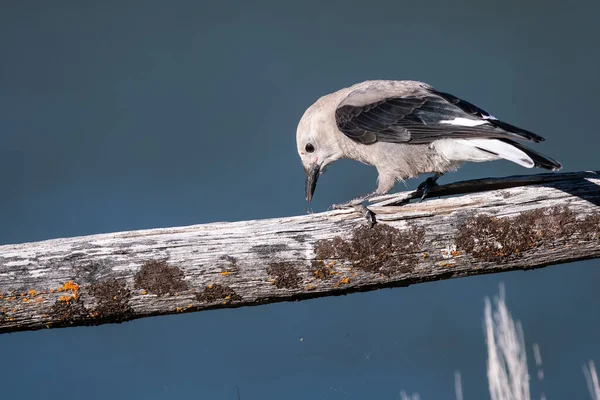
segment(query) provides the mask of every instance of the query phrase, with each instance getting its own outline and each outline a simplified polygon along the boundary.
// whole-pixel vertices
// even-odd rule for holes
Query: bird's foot
[[[376,192],[374,192],[362,197],[356,198],[345,203],[339,204],[334,204],[329,208],[333,210],[353,209],[358,212],[363,213],[368,223],[370,228],[374,226],[377,222],[375,213],[364,205],[363,202],[369,198],[374,196]]]
[[[435,176],[427,178],[425,181],[420,184],[417,188],[418,191],[422,191],[422,195],[419,201],[420,202],[424,200],[432,189],[438,186],[437,181],[439,177],[439,175],[435,175]]]
[[[365,217],[369,225],[369,228],[373,228],[373,227],[377,222],[376,217],[376,213],[375,213],[371,210],[365,206],[361,204],[361,205],[357,206],[357,211],[362,212],[364,213],[364,217]]]
[[[372,228],[377,222],[376,217],[376,213],[371,210],[361,203],[357,204],[349,204],[349,202],[342,204],[335,204],[330,207],[335,210],[348,209],[353,209],[358,212],[363,214],[369,225],[369,228]]]

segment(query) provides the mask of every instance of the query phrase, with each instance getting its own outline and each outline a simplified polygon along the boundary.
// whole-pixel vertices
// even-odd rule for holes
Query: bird
[[[378,170],[378,185],[373,192],[355,198],[345,203],[331,206],[335,209],[354,207],[372,197],[388,193],[398,181],[404,181],[429,173],[433,174],[418,186],[422,193],[421,201],[437,184],[438,178],[450,171],[454,171],[467,162],[483,162],[505,159],[527,168],[536,167],[556,171],[562,168],[559,162],[523,145],[519,141],[537,143],[546,140],[541,136],[498,119],[478,106],[451,94],[439,91],[427,83],[411,80],[368,80],[323,96],[306,109],[298,124],[296,134],[297,149],[306,174],[305,189],[307,203],[312,200],[319,177],[337,159],[349,158],[374,167]]]

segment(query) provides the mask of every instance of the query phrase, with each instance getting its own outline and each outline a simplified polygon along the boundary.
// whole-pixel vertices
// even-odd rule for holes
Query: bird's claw
[[[334,204],[330,206],[330,209],[335,210],[353,209],[359,213],[363,213],[369,225],[369,228],[372,228],[377,222],[376,218],[376,214],[371,210],[362,204],[362,202],[353,201],[349,201],[349,202],[341,204]]]
[[[419,202],[423,201],[430,191],[437,186],[438,186],[437,181],[437,177],[429,177],[417,187],[417,191],[422,191],[422,195],[420,199],[419,198]]]
[[[364,212],[364,215],[369,225],[369,228],[373,228],[373,227],[377,222],[376,217],[376,213],[375,213],[364,205],[361,205],[356,207],[360,208],[359,212],[360,211]]]

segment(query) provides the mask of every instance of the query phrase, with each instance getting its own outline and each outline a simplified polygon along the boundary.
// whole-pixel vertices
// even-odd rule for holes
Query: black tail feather
[[[540,142],[545,140],[544,138],[532,132],[515,126],[492,117],[488,112],[480,108],[469,102],[448,93],[441,92],[431,88],[431,92],[441,97],[450,103],[455,105],[468,114],[474,115],[484,119],[492,125],[505,131],[517,135],[523,139],[529,141]]]
[[[515,126],[499,120],[495,119],[488,119],[487,121],[493,125],[504,130],[505,131],[513,133],[520,136],[524,139],[536,142],[540,142],[545,140],[544,138],[532,132]]]
[[[562,166],[559,162],[551,158],[522,145],[520,143],[507,139],[499,139],[512,145],[525,153],[532,159],[536,167],[556,171],[561,170]]]

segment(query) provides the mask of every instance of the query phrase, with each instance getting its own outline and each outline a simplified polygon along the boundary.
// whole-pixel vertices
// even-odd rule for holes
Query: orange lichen
[[[213,284],[209,284],[208,287],[208,289],[212,289],[214,285]]]
[[[73,294],[70,296],[65,296],[67,295],[60,296],[59,301],[65,302],[69,302],[73,300],[78,300],[79,298],[79,286],[78,284],[73,282],[74,281],[69,281],[65,283],[64,282],[63,286],[56,290],[59,292],[67,292],[69,291]],[[54,289],[50,289],[50,293],[54,293]]]
[[[29,299],[26,297],[24,298],[23,299],[22,301],[25,303],[28,302]]]
[[[147,293],[146,289],[145,291],[144,289],[141,293],[142,295],[146,295]]]
[[[230,274],[232,272],[226,271],[222,271],[219,273],[223,276],[226,276]]]
[[[182,312],[183,310],[183,308],[181,307],[177,307],[176,310],[176,312]]]
[[[188,307],[188,309],[193,307],[193,304],[188,304],[187,309]]]
[[[347,277],[343,278],[338,282],[341,284],[348,284],[350,281],[351,280]]]
[[[34,297],[38,295],[38,292],[35,290],[32,289],[27,292],[30,295],[28,296]]]
[[[425,259],[429,256],[428,255],[427,253],[423,253],[422,256],[423,259]]]
[[[60,288],[57,290],[60,292],[67,291],[71,291],[75,292],[79,290],[79,286],[78,284],[73,282],[74,281],[68,281]]]
[[[454,258],[455,257],[461,254],[460,253],[459,251],[452,251],[451,254]]]
[[[308,286],[304,289],[309,290],[314,290],[315,288],[315,286],[311,285]]]

